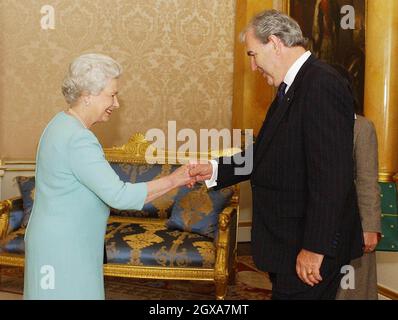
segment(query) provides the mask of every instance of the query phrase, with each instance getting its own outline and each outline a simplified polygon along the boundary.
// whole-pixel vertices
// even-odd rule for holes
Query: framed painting
[[[366,19],[367,0],[285,0],[284,6],[287,13],[295,19],[301,27],[305,37],[309,40],[309,49],[319,58],[331,64],[339,65],[343,67],[350,73],[353,83],[354,93],[358,102],[359,108],[359,113],[363,113],[365,64],[365,41]]]

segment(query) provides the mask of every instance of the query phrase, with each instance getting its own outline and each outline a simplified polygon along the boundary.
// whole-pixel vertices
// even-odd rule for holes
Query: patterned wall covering
[[[201,128],[230,128],[231,122],[235,0],[35,0],[0,0],[0,159],[34,159],[39,137],[47,122],[59,111],[64,109],[65,105],[60,89],[60,84],[67,67],[74,57],[86,52],[99,52],[111,55],[123,65],[125,72],[121,80],[119,94],[122,106],[109,123],[97,125],[94,130],[104,147],[125,143],[133,132],[145,132],[151,128],[167,129],[167,120],[177,120],[177,130],[189,127],[197,131]],[[44,14],[40,13],[42,6],[48,4],[55,8],[55,29],[42,30],[40,22]]]

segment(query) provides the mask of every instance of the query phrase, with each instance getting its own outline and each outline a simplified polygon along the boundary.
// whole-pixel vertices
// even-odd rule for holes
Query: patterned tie
[[[282,82],[278,88],[277,95],[278,101],[278,105],[280,105],[285,94],[286,88],[287,88],[287,84],[283,82]]]

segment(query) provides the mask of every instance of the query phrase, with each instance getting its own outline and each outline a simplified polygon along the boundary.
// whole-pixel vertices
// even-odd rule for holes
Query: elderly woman
[[[25,235],[26,258],[25,262],[24,299],[104,299],[103,266],[103,252],[104,238],[110,206],[121,210],[133,209],[140,210],[144,204],[157,198],[174,188],[192,183],[186,166],[181,167],[170,175],[154,181],[133,184],[122,182],[105,159],[101,145],[90,129],[96,123],[108,121],[111,115],[119,106],[117,95],[118,78],[121,73],[121,66],[110,57],[98,54],[85,54],[74,60],[63,83],[62,91],[69,106],[68,110],[59,113],[49,122],[40,139],[37,156],[35,202]]]

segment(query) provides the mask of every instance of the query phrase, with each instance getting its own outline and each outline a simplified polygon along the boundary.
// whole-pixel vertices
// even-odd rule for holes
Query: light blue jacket
[[[78,120],[64,112],[60,112],[50,122],[42,134],[37,152],[35,198],[32,212],[25,235],[25,264],[24,299],[104,299],[103,264],[103,255],[104,239],[109,211],[109,207],[120,209],[142,209],[147,195],[147,183],[130,184],[122,182],[106,160],[101,146],[94,134],[83,126]]]

